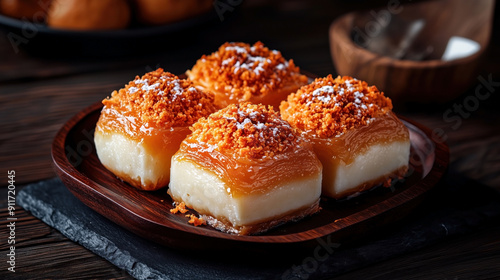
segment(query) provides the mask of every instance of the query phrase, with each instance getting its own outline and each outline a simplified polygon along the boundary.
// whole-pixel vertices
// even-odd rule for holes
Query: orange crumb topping
[[[280,118],[278,113],[273,110],[271,106],[258,105],[245,102],[246,103],[232,104],[225,108],[212,114],[207,118],[201,118],[191,127],[192,133],[188,138],[188,141],[208,146],[212,150],[216,150],[225,154],[233,154],[240,157],[251,159],[258,159],[275,156],[297,146],[300,140],[296,135],[292,127],[285,121]]]
[[[176,203],[176,207],[172,209],[170,209],[170,212],[174,214],[178,213],[179,212],[183,214],[184,214],[190,210],[186,209],[186,206],[184,202],[180,202],[182,203]]]
[[[188,126],[192,124],[201,117],[208,115],[216,110],[213,104],[214,99],[212,94],[204,92],[194,87],[191,81],[180,79],[176,76],[160,68],[155,71],[147,73],[141,77],[138,76],[124,87],[118,91],[114,91],[110,98],[104,99],[102,103],[106,107],[113,108],[126,115],[128,111],[131,115],[138,116],[142,122],[157,126],[168,127]]]
[[[312,133],[321,138],[328,138],[340,135],[351,129],[367,125],[371,119],[385,114],[392,110],[392,101],[388,98],[374,86],[368,86],[366,82],[358,80],[348,76],[334,78],[330,75],[324,78],[318,78],[312,83],[301,88],[295,93],[289,95],[287,100],[281,103],[280,110],[282,117],[292,125],[302,131]]]
[[[256,42],[252,47],[248,44],[239,42],[224,43],[218,50],[210,55],[204,55],[197,61],[192,70],[187,72],[190,79],[197,82],[200,82],[202,86],[210,85],[210,89],[230,95],[232,99],[248,101],[251,96],[257,96],[264,95],[282,88],[289,82],[305,84],[308,82],[306,75],[301,75],[299,67],[295,66],[293,60],[286,60],[279,51],[270,49],[264,46],[262,42]]]
[[[190,218],[191,219],[187,222],[194,225],[195,226],[206,225],[206,221],[202,218],[197,217],[193,214],[189,214],[185,216]]]

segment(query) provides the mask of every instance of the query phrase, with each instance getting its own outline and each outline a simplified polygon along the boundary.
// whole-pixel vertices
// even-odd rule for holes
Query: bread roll
[[[213,1],[207,0],[134,0],[136,15],[138,22],[147,25],[160,25],[182,20],[188,18],[195,16],[208,11],[212,6]]]
[[[48,8],[50,4],[51,0],[0,0],[0,13],[7,16],[16,18],[20,19],[24,19],[41,23],[46,16]]]
[[[59,0],[53,2],[48,13],[47,24],[51,27],[64,29],[83,30],[95,30],[118,29],[127,27],[130,21],[131,13],[129,5],[126,0]]]

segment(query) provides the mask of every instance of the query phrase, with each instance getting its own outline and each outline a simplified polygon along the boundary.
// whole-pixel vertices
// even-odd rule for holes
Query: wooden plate
[[[431,141],[429,129],[408,120],[403,120],[410,132],[411,144],[411,156],[410,169],[407,177],[390,188],[377,188],[352,199],[341,201],[324,199],[320,202],[322,209],[319,213],[300,221],[283,225],[262,235],[250,236],[240,236],[223,233],[208,226],[195,227],[187,223],[188,219],[183,215],[170,213],[172,202],[165,189],[154,192],[139,191],[118,179],[102,166],[96,155],[93,139],[93,134],[102,106],[99,102],[78,113],[64,125],[55,137],[52,148],[52,155],[57,173],[69,190],[79,199],[88,206],[110,220],[145,238],[167,246],[186,248],[219,248],[269,249],[278,246],[307,246],[315,243],[317,238],[328,238],[339,242],[345,238],[350,238],[374,231],[378,227],[404,217],[439,181],[446,169],[448,162],[448,149],[445,144]]]

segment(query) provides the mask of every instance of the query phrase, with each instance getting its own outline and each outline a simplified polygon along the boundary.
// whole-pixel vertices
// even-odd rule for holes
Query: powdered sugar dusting
[[[233,73],[236,74],[242,71],[253,71],[257,76],[264,72],[266,66],[272,63],[272,60],[268,58],[256,55],[257,47],[253,46],[247,49],[247,48],[239,46],[226,46],[225,49],[227,51],[236,51],[237,54],[241,54],[245,57],[245,61],[241,61],[234,58],[234,57],[226,59],[222,61],[222,65],[225,66],[234,67]],[[274,69],[281,71],[285,70],[288,66],[288,62],[286,60],[284,63],[280,63],[275,66]],[[278,54],[280,52],[273,51],[274,54]]]
[[[286,61],[283,63],[278,64],[275,68],[277,70],[282,71],[287,69],[289,65],[288,61]]]
[[[183,94],[184,90],[181,86],[178,79],[174,79],[169,81],[167,83],[169,86],[173,85],[173,88],[171,90],[172,96],[172,100],[176,100],[177,98]]]
[[[157,70],[146,73],[141,77],[137,76],[122,88],[112,92],[111,97],[106,98],[102,102],[105,107],[109,107],[115,109],[120,112],[133,112],[133,115],[144,124],[154,124],[165,129],[182,126],[182,127],[191,125],[201,117],[205,117],[214,112],[216,109],[213,103],[213,96],[201,90],[194,92],[187,89],[191,87],[195,90],[195,86],[191,81],[180,79],[172,73],[166,72],[160,67]],[[147,133],[151,129],[147,126],[141,127],[138,124],[137,128],[143,133]],[[172,96],[182,94],[176,101],[172,101]]]
[[[197,91],[196,87],[191,86],[186,89],[184,89],[179,78],[166,79],[165,77],[161,77],[158,81],[150,85],[150,81],[147,79],[138,79],[133,81],[137,87],[129,87],[128,90],[129,94],[135,94],[139,89],[146,93],[150,94],[165,95],[165,92],[159,88],[165,88],[161,85],[165,84],[170,87],[171,101],[176,101],[180,96],[181,98],[186,90],[193,92]]]
[[[138,88],[136,87],[132,87],[128,88],[128,90],[129,94],[133,94],[138,91]]]
[[[366,82],[357,80],[347,76],[334,79],[330,74],[328,77],[316,79],[313,83],[303,87],[296,93],[289,96],[287,100],[287,109],[281,111],[282,117],[303,131],[312,132],[321,137],[329,137],[341,135],[351,128],[368,124],[372,118],[374,118],[391,110],[392,106],[391,100],[387,98],[374,86],[368,86]]]
[[[246,48],[238,46],[229,46],[225,48],[227,49],[225,50],[231,51],[229,50],[234,50],[238,53],[247,53],[247,52]]]
[[[241,129],[239,130],[245,129],[245,125],[247,124],[251,124],[253,125],[251,120],[249,118],[245,118],[243,122],[242,123],[238,122],[236,123],[237,129]]]
[[[314,98],[321,101],[321,102],[326,103],[330,102],[332,100],[331,95],[333,95],[334,91],[333,87],[328,85],[329,86],[324,86],[313,91],[312,95],[313,97]]]
[[[268,108],[260,104],[258,105],[247,102],[237,104],[232,104],[204,119],[203,118],[193,125],[192,133],[189,140],[204,146],[209,145],[214,145],[216,150],[220,152],[229,151],[228,153],[238,157],[240,156],[248,158],[259,159],[281,158],[287,156],[287,151],[302,148],[302,138],[295,134],[293,129],[289,123],[280,118],[279,114],[270,107]]]
[[[242,122],[238,122],[236,118],[230,117],[226,117],[227,120],[234,120],[237,130],[254,131],[258,133],[248,135],[249,137],[254,138],[259,142],[263,143],[267,143],[276,144],[278,140],[275,138],[287,130],[291,132],[288,133],[288,137],[293,138],[292,129],[288,122],[285,121],[280,118],[269,120],[266,121],[271,121],[271,123],[267,124],[263,122],[259,119],[259,112],[248,107],[242,108],[240,107],[237,112],[237,113],[240,118],[244,118]],[[269,137],[270,133],[273,137]],[[265,156],[262,158],[266,158]]]
[[[311,99],[305,104],[309,107],[316,99],[324,103],[331,103],[335,106],[340,106],[344,103],[342,101],[344,94],[345,96],[346,91],[351,93],[354,100],[350,102],[356,109],[355,111],[358,116],[362,115],[364,110],[368,110],[368,106],[365,103],[365,94],[359,91],[355,88],[350,80],[346,80],[344,84],[346,88],[338,86],[335,88],[331,85],[324,85],[321,87],[314,90],[311,94]],[[372,106],[374,104],[368,104]]]
[[[264,123],[258,122],[257,125],[254,126],[259,130],[265,129],[266,127],[266,125]]]
[[[148,92],[151,91],[155,90],[160,84],[159,83],[155,83],[151,85],[148,85],[147,83],[143,85],[141,89],[144,91]]]

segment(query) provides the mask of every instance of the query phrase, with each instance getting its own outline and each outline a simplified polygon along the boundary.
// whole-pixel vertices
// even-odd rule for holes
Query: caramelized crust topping
[[[190,210],[186,209],[186,206],[184,202],[180,202],[182,203],[175,203],[175,208],[170,209],[170,212],[174,214],[178,213],[179,212],[183,214],[184,214]]]
[[[294,65],[293,60],[286,61],[278,50],[269,50],[263,43],[258,42],[251,46],[249,44],[238,42],[224,43],[218,50],[210,55],[204,55],[197,62],[191,71],[187,72],[189,78],[194,81],[200,82],[202,86],[206,87],[210,85],[211,89],[231,95],[232,99],[243,100],[247,101],[252,96],[256,96],[265,95],[269,93],[282,88],[289,82],[304,84],[308,81],[306,75],[301,75],[298,67]]]
[[[213,95],[202,91],[194,87],[191,81],[180,79],[176,76],[160,68],[155,71],[147,73],[141,77],[138,76],[123,88],[112,93],[111,97],[103,100],[104,107],[113,108],[126,115],[127,112],[139,116],[143,123],[165,127],[187,126],[192,124],[202,117],[207,116],[216,110],[213,103],[214,99]]]
[[[186,214],[185,217],[189,218],[188,224],[194,224],[192,225],[197,226],[206,225],[206,221],[204,219],[193,214]],[[188,212],[189,211],[186,207],[185,203],[183,202],[177,203],[179,202],[174,202],[175,206],[175,208],[171,209],[170,210],[171,213],[176,214],[180,212],[180,213],[184,214]]]
[[[301,88],[295,93],[289,95],[287,101],[281,102],[280,111],[283,118],[296,128],[304,132],[312,132],[317,136],[323,138],[327,138],[340,135],[351,129],[362,126],[367,125],[371,119],[385,114],[392,110],[392,101],[388,98],[374,86],[368,86],[366,82],[358,80],[348,76],[334,78],[330,75],[324,78],[318,78],[312,83]]]
[[[203,218],[199,217],[195,217],[197,216],[193,214],[189,214],[185,216],[191,219],[187,222],[190,224],[194,224],[192,225],[197,226],[206,225],[206,221]]]
[[[215,150],[227,154],[234,154],[237,156],[249,159],[257,159],[272,158],[299,145],[300,139],[296,135],[292,127],[285,121],[280,118],[277,112],[274,111],[271,106],[258,105],[245,102],[238,105],[232,104],[225,108],[212,114],[207,118],[202,118],[191,127],[192,133],[188,138],[190,142],[193,142],[208,146],[208,150]]]

